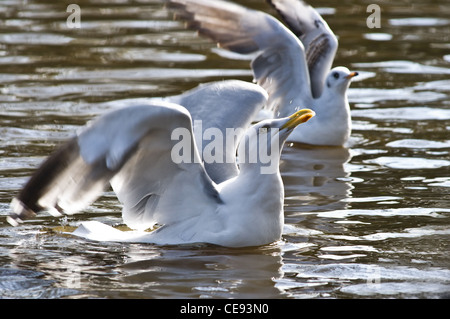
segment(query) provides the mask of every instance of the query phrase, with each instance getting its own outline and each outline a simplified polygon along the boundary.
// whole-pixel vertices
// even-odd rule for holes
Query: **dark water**
[[[381,28],[369,29],[366,23],[368,1],[313,1],[340,39],[340,46],[335,63],[360,72],[359,81],[352,84],[349,94],[353,117],[353,132],[349,148],[301,148],[289,145],[285,148],[281,167],[286,189],[285,211],[286,225],[282,242],[257,248],[231,249],[205,245],[174,247],[159,247],[151,245],[89,242],[58,233],[62,226],[72,227],[85,220],[98,220],[111,224],[120,223],[120,206],[113,193],[107,193],[83,214],[61,218],[42,215],[14,229],[5,222],[11,200],[39,163],[58,145],[93,117],[113,107],[118,100],[178,94],[203,82],[235,78],[252,81],[248,61],[225,56],[211,43],[175,22],[159,1],[75,1],[81,8],[81,29],[69,29],[67,23],[67,3],[44,0],[25,1],[9,0],[0,4],[0,297],[11,298],[318,298],[450,298],[450,267],[449,246],[450,224],[450,7],[447,0],[381,2]],[[238,1],[254,8],[272,12],[264,0]]]

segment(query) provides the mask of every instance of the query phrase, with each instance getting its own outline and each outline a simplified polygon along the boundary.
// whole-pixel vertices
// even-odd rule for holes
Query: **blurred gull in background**
[[[263,113],[275,118],[288,116],[298,110],[299,106],[309,107],[315,111],[317,116],[304,125],[297,127],[287,141],[319,145],[328,145],[343,146],[347,141],[351,132],[351,118],[347,95],[347,90],[353,77],[359,74],[344,67],[336,67],[330,70],[337,50],[338,42],[333,32],[315,9],[299,0],[272,0],[271,3],[280,14],[290,29],[270,15],[260,11],[252,10],[230,2],[215,0],[167,0],[170,7],[174,9],[175,18],[187,21],[187,27],[198,30],[201,35],[208,37],[217,42],[220,47],[236,53],[254,55],[251,64],[255,81],[269,93],[269,99]]]

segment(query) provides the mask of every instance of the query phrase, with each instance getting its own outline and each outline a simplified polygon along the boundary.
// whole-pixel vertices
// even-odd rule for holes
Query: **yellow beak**
[[[315,116],[315,112],[309,109],[301,109],[295,113],[290,116],[289,115],[289,120],[280,128],[282,129],[286,129],[284,128],[292,129],[299,125],[299,124],[307,122],[308,120],[314,116]]]
[[[345,77],[349,79],[352,78],[358,75],[358,72],[351,72],[350,74]]]

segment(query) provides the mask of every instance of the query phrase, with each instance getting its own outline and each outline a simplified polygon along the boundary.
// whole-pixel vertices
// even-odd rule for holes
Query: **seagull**
[[[196,243],[207,243],[230,247],[257,246],[268,244],[280,240],[284,221],[283,209],[284,191],[279,169],[279,158],[285,140],[295,127],[309,120],[315,113],[309,109],[302,109],[285,118],[263,120],[252,126],[245,125],[267,100],[267,93],[257,85],[240,81],[225,81],[204,85],[173,99],[187,106],[168,101],[155,101],[145,104],[135,104],[112,110],[94,120],[47,158],[11,203],[13,213],[7,218],[11,224],[17,225],[41,211],[47,210],[55,215],[77,213],[97,199],[110,184],[123,206],[122,219],[133,231],[122,231],[97,221],[83,222],[72,234],[89,240],[150,243],[161,245],[174,245]],[[224,148],[216,147],[220,154],[223,149],[229,159],[231,153],[233,170],[219,160],[211,166],[204,165],[208,160],[208,144],[204,147],[197,147],[196,134],[206,133],[208,128],[227,137],[230,130],[235,129],[241,124],[244,132],[233,134],[231,142]],[[195,133],[197,120],[197,131],[201,120],[204,127]],[[213,142],[204,136],[203,142]],[[236,136],[240,136],[239,141],[235,143]],[[146,231],[156,226],[156,230]]]
[[[317,11],[309,5],[300,0],[273,0],[269,1],[279,13],[290,29],[272,16],[263,12],[249,9],[233,3],[219,0],[168,0],[168,6],[174,10],[176,19],[185,20],[188,28],[198,30],[199,34],[209,38],[218,43],[218,47],[240,54],[247,54],[253,56],[251,64],[255,82],[264,88],[269,93],[269,100],[263,111],[273,117],[284,117],[296,111],[299,105],[307,105],[316,112],[317,116],[304,125],[298,126],[288,138],[288,142],[294,142],[318,145],[343,146],[348,141],[351,131],[351,114],[346,93],[351,81],[358,73],[350,72],[348,68],[339,66],[330,70],[337,50],[338,42],[335,35]]]

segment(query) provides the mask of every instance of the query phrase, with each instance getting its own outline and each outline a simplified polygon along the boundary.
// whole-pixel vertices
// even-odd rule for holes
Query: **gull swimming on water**
[[[247,123],[267,100],[267,93],[257,85],[239,81],[226,81],[202,86],[175,98],[187,106],[158,100],[148,104],[133,105],[113,110],[101,116],[82,129],[80,133],[58,149],[43,163],[12,202],[13,213],[7,220],[12,224],[17,225],[44,209],[56,215],[63,213],[72,214],[83,209],[99,197],[110,184],[123,206],[122,215],[124,222],[135,231],[122,231],[97,221],[84,222],[71,234],[89,239],[103,241],[138,242],[166,245],[193,243],[208,243],[232,247],[265,245],[280,239],[284,222],[283,208],[284,190],[279,170],[279,156],[285,140],[295,127],[314,116],[314,112],[308,109],[302,109],[287,117],[262,121],[253,126],[247,127]],[[197,132],[200,119],[204,126],[226,134],[228,130],[240,125],[245,129],[237,144],[234,139],[221,150],[234,157],[233,168],[221,163],[204,164],[208,161],[205,154],[207,147],[197,147],[195,134],[207,132],[204,128]],[[267,163],[257,156],[260,148],[266,148],[276,170],[264,171]],[[161,226],[151,232],[144,231],[156,224]],[[178,133],[188,134],[181,140]],[[180,151],[179,144],[188,145]]]
[[[304,125],[297,127],[287,141],[319,145],[330,145],[343,146],[347,141],[351,132],[351,115],[346,93],[352,78],[358,74],[342,66],[331,69],[338,44],[336,37],[325,21],[315,9],[300,0],[273,0],[269,1],[280,14],[290,29],[270,15],[260,11],[248,9],[234,3],[218,0],[167,0],[175,12],[175,18],[187,21],[187,26],[198,31],[201,35],[211,38],[222,48],[236,53],[253,55],[251,66],[254,76],[254,80],[268,92],[269,100],[265,108],[273,117],[284,117],[296,111],[299,105],[307,105],[316,112],[317,116]]]

